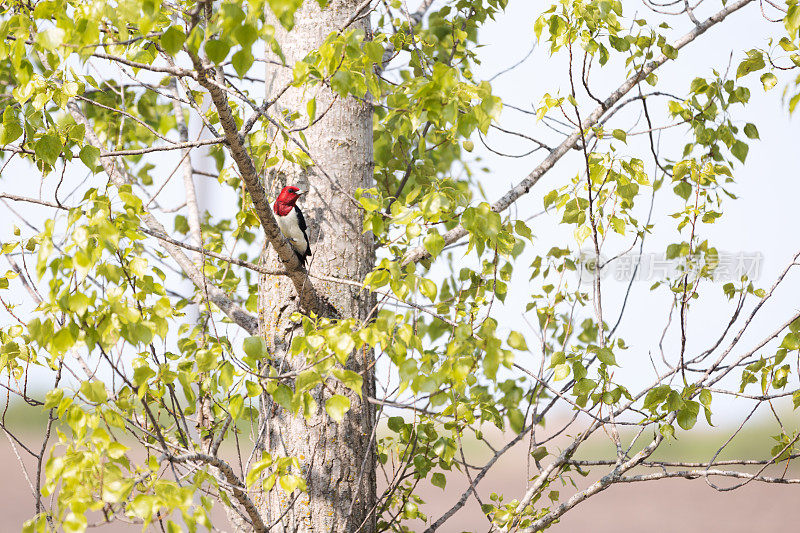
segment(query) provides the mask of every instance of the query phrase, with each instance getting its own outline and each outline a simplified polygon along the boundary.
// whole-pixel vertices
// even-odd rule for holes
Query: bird
[[[282,190],[273,204],[273,209],[277,223],[282,233],[288,240],[302,265],[306,266],[306,260],[311,254],[306,222],[302,212],[296,204],[299,197],[308,191],[301,191],[297,186],[286,186]]]

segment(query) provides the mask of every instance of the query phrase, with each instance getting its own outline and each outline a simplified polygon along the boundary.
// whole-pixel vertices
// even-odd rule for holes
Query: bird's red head
[[[285,186],[278,196],[274,204],[273,209],[275,213],[281,216],[284,216],[294,208],[297,200],[304,192],[295,186]]]
[[[303,194],[298,187],[294,186],[285,186],[282,190],[277,199],[278,202],[286,204],[293,206],[299,197]]]

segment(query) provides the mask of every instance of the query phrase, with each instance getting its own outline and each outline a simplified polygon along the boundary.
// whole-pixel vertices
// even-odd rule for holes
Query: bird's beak
[[[306,190],[299,190],[295,193],[299,196],[302,196],[307,194],[309,192]]]

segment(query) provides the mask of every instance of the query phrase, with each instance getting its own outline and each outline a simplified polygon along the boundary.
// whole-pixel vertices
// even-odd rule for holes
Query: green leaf
[[[353,351],[356,345],[349,331],[340,331],[328,340],[330,346],[333,350],[337,357],[337,359],[340,363],[345,364],[350,355]]]
[[[251,23],[245,23],[235,29],[233,34],[235,39],[241,44],[243,50],[251,50],[253,43],[258,39],[258,32],[255,26]]]
[[[98,404],[105,402],[107,399],[106,391],[103,383],[97,380],[90,381],[86,381],[82,383],[80,389],[82,394],[91,402]]]
[[[395,416],[389,418],[387,422],[387,426],[392,432],[398,433],[402,430],[405,425],[405,422],[403,418],[399,416]]]
[[[322,381],[321,376],[316,371],[312,370],[308,370],[298,374],[295,383],[295,387],[298,392],[310,389]]]
[[[307,114],[310,123],[314,121],[316,117],[316,99],[312,98],[307,101],[306,108]]]
[[[440,472],[437,472],[432,475],[431,480],[431,485],[438,487],[443,490],[445,489],[446,485],[446,478],[444,474]]]
[[[673,172],[673,179],[676,181],[681,180],[685,177],[690,176],[695,163],[691,160],[685,160],[679,162],[674,165]]]
[[[425,248],[431,255],[431,257],[435,257],[440,254],[445,245],[445,239],[435,230],[430,230],[430,231],[423,240],[423,244]]]
[[[183,215],[175,215],[174,226],[175,230],[180,233],[184,235],[188,233],[190,229],[188,223],[188,219]]]
[[[712,422],[712,414],[711,410],[707,407],[703,405],[704,414],[706,419],[709,426],[715,426]]]
[[[238,419],[241,414],[243,410],[244,398],[239,395],[231,397],[228,407],[231,415],[234,420]]]
[[[246,355],[254,359],[259,360],[266,358],[270,355],[266,343],[262,337],[250,336],[252,337],[245,338],[243,342],[243,349]]]
[[[229,42],[213,39],[206,42],[204,47],[206,55],[210,61],[216,64],[222,63],[227,56],[231,48]]]
[[[279,384],[271,395],[274,401],[279,405],[287,409],[291,409],[291,404],[293,396],[293,392],[287,385],[283,384]]]
[[[589,394],[591,392],[596,388],[597,384],[595,381],[587,378],[580,378],[575,384],[573,388],[574,394],[578,396]]]
[[[740,78],[752,72],[758,71],[765,67],[765,64],[762,52],[754,49],[747,52],[747,58],[741,62],[737,69],[736,78]]]
[[[798,46],[794,44],[791,40],[784,36],[780,40],[778,44],[785,51],[789,52],[797,50]]]
[[[205,31],[203,25],[195,25],[192,29],[183,46],[190,52],[194,54],[199,54],[200,48],[205,38]]]
[[[621,141],[627,143],[627,136],[626,132],[620,129],[614,129],[612,133],[612,136],[616,139]]]
[[[789,111],[793,113],[798,103],[800,103],[800,92],[796,94],[790,99],[789,104]]]
[[[788,350],[800,350],[800,336],[794,333],[790,332],[784,338],[781,343],[780,348],[784,348]]]
[[[87,520],[86,516],[81,514],[69,513],[61,524],[62,527],[65,533],[84,533],[87,528]]]
[[[36,34],[35,41],[36,43],[47,50],[53,50],[62,44],[66,33],[62,28],[53,27]]]
[[[794,4],[788,7],[787,14],[784,19],[784,23],[787,30],[791,33],[797,31],[800,27],[800,5]]]
[[[274,464],[271,456],[267,453],[263,453],[262,460],[258,461],[250,467],[245,479],[246,484],[248,487],[252,486],[259,477],[262,472]]]
[[[617,366],[616,360],[614,355],[611,349],[605,347],[599,349],[597,353],[598,359],[603,363],[608,365]]]
[[[517,234],[530,240],[533,238],[531,230],[523,220],[517,220],[514,225],[515,231]]]
[[[711,405],[712,400],[712,396],[711,392],[707,389],[703,389],[700,394],[700,400],[702,404],[703,405],[707,407]]]
[[[161,35],[161,45],[167,54],[173,56],[179,52],[182,48],[187,36],[181,29],[176,26],[171,26]]]
[[[91,145],[87,145],[80,149],[79,157],[84,164],[91,170],[94,171],[97,166],[97,161],[101,153],[99,149]]]
[[[247,380],[245,383],[247,394],[247,396],[251,398],[260,396],[262,390],[260,386],[253,381]]]
[[[509,335],[508,339],[508,343],[512,348],[523,351],[529,351],[524,337],[519,333],[513,330]]]
[[[363,377],[359,374],[355,372],[337,367],[331,370],[331,373],[346,387],[356,393],[360,398],[362,395]]]
[[[546,194],[543,200],[544,208],[546,209],[555,202],[558,198],[559,195],[557,190],[553,190]]]
[[[273,12],[280,22],[287,30],[291,30],[294,24],[294,12],[299,8],[302,3],[302,0],[268,0],[269,5]]]
[[[156,373],[153,369],[146,365],[142,365],[135,368],[134,371],[133,381],[134,385],[139,386],[145,384],[148,380],[156,375]]]
[[[736,140],[730,149],[732,154],[743,163],[744,163],[749,151],[749,148],[747,144],[739,140]]]
[[[375,211],[379,209],[380,205],[378,201],[372,196],[363,195],[358,198],[358,200],[361,206],[367,211]]]
[[[293,474],[288,474],[280,477],[280,486],[287,492],[291,493],[299,487],[301,483],[301,478]]]
[[[337,422],[341,422],[343,419],[346,412],[350,409],[351,403],[349,398],[341,395],[334,395],[326,401],[325,409],[329,416]]]
[[[760,78],[762,84],[765,91],[772,89],[776,85],[778,81],[776,76],[772,73],[764,73]]]
[[[58,353],[64,353],[75,344],[75,340],[69,328],[66,327],[59,330],[52,338],[52,348]]]
[[[744,132],[746,136],[750,139],[759,139],[759,133],[756,126],[751,123],[747,123],[744,128]]]
[[[520,433],[524,429],[525,421],[525,416],[520,410],[515,408],[509,409],[507,414],[511,430],[516,433]]]
[[[16,115],[14,108],[8,105],[3,113],[2,128],[2,133],[0,136],[0,145],[5,145],[14,141],[23,134],[23,129]]]
[[[538,446],[531,454],[532,458],[537,461],[540,461],[545,458],[548,454],[548,450],[543,446]]]
[[[569,375],[570,371],[570,367],[567,363],[563,363],[556,366],[554,370],[555,371],[554,378],[555,381],[559,381],[565,379]]]
[[[88,297],[82,293],[77,292],[69,295],[68,300],[68,306],[69,310],[81,316],[84,313],[91,303]]]
[[[241,49],[232,56],[232,64],[239,77],[244,77],[249,70],[253,63],[254,59],[251,53],[248,49]]]
[[[692,192],[692,187],[689,183],[685,182],[680,182],[673,189],[676,194],[677,195],[687,201],[690,196]]]
[[[662,51],[667,58],[675,60],[678,56],[678,50],[676,49],[672,46],[668,44],[666,44],[662,47]]]
[[[54,389],[47,392],[45,396],[45,402],[43,407],[46,409],[56,408],[61,401],[64,395],[64,391],[61,389]]]
[[[54,165],[60,154],[62,149],[62,145],[59,136],[53,133],[47,133],[40,138],[34,145],[35,156],[51,166]]]
[[[220,365],[218,377],[218,381],[221,387],[228,391],[232,387],[235,374],[235,369],[232,363],[225,361]]]
[[[699,403],[692,401],[685,402],[685,407],[677,412],[677,419],[678,423],[681,428],[688,431],[696,424],[697,418],[699,411]]]
[[[215,354],[212,350],[208,349],[202,349],[197,352],[195,360],[197,367],[198,371],[203,372],[207,372],[211,370],[216,367],[217,363],[217,358]]]
[[[436,284],[432,281],[426,278],[420,278],[420,292],[430,300],[435,301],[437,293],[437,288]]]

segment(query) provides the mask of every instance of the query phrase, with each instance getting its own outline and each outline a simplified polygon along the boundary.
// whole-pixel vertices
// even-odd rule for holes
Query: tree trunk
[[[374,443],[375,411],[365,398],[374,395],[373,354],[369,351],[359,351],[351,355],[347,367],[364,376],[363,399],[338,385],[315,388],[316,413],[308,419],[278,407],[266,396],[262,404],[263,447],[274,457],[295,457],[300,461],[307,486],[307,493],[287,495],[278,487],[256,499],[266,525],[280,520],[274,531],[366,533],[374,532],[376,492]],[[309,194],[298,203],[306,216],[312,252],[308,270],[313,274],[361,281],[373,267],[375,259],[372,235],[362,233],[363,215],[352,199],[357,188],[369,188],[373,185],[372,107],[352,98],[338,98],[320,121],[304,131],[308,149],[318,165],[308,169],[280,167],[281,175],[271,177],[265,184],[273,199],[283,185],[293,184],[309,188]],[[264,336],[280,372],[301,369],[305,363],[302,357],[291,359],[285,357],[293,335],[300,335],[303,331],[290,321],[291,314],[299,310],[294,287],[284,276],[263,276],[260,281],[259,298],[260,334]],[[295,13],[295,27],[288,33],[273,19],[277,38],[289,67],[319,46],[331,32],[339,30],[358,6],[356,0],[334,0],[322,11],[316,0],[309,0]],[[334,307],[338,318],[366,319],[374,304],[374,297],[352,286],[315,281],[318,293]],[[318,115],[328,108],[335,96],[326,86],[313,89],[293,87],[283,95],[272,112],[295,109],[301,115],[296,125],[306,125],[306,101],[315,96]],[[351,409],[340,424],[330,420],[324,409],[325,401],[334,393],[346,395],[351,399]],[[267,96],[285,86],[292,78],[292,68],[267,66]],[[274,251],[268,249],[263,260],[276,267]],[[353,25],[367,31],[368,22],[362,20]],[[296,151],[297,147],[289,142],[285,148]]]

